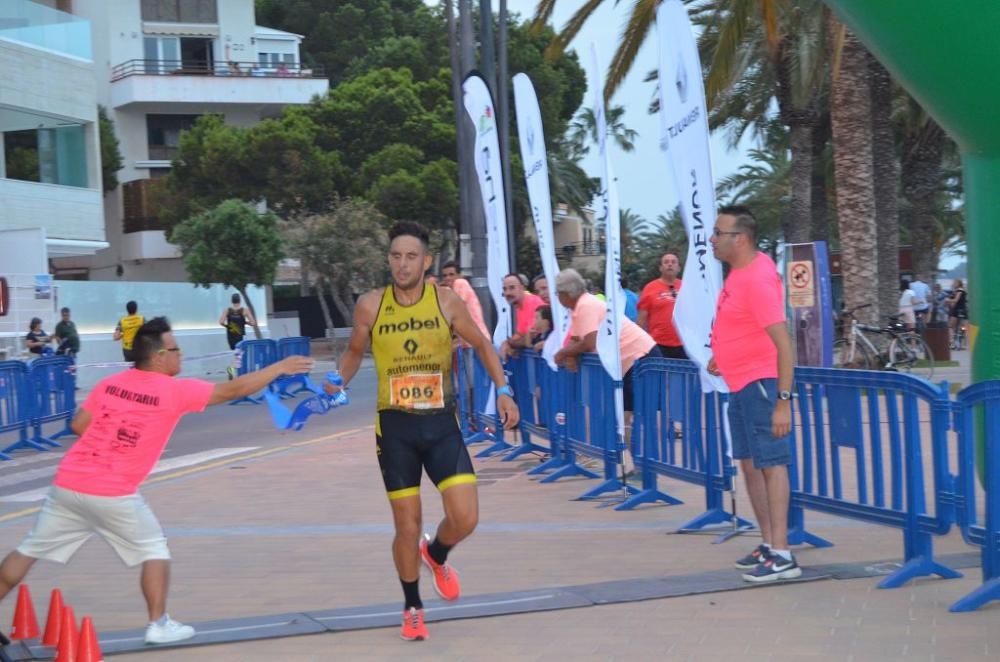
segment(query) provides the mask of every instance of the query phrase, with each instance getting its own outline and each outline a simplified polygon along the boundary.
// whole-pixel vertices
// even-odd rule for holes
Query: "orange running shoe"
[[[402,624],[400,635],[402,639],[409,641],[422,641],[429,638],[429,634],[426,626],[424,622],[423,610],[412,607],[403,613]]]
[[[438,564],[429,556],[428,547],[431,538],[425,533],[420,543],[420,553],[424,564],[431,570],[434,580],[434,587],[438,595],[446,601],[454,601],[460,597],[460,585],[459,576],[456,570],[448,564]]]

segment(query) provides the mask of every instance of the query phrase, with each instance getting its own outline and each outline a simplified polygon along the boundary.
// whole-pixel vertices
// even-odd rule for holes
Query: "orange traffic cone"
[[[103,662],[103,655],[100,648],[96,632],[91,617],[85,616],[82,623],[79,640],[76,652],[75,662]]]
[[[50,600],[45,630],[42,641],[42,645],[53,647],[57,646],[59,642],[60,627],[63,608],[64,604],[60,589],[56,588],[52,590]]]
[[[36,616],[30,595],[29,587],[24,584],[20,584],[19,590],[10,638],[16,640],[35,638],[39,636],[40,632]]]
[[[73,608],[70,606],[64,606],[60,626],[60,633],[58,646],[54,660],[54,662],[75,662],[76,658],[76,651],[78,640],[78,633]]]

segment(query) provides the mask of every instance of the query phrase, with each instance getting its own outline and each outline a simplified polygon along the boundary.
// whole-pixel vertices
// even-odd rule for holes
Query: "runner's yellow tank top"
[[[377,410],[399,410],[415,413],[436,413],[454,408],[454,397],[451,371],[452,365],[452,333],[440,307],[437,290],[434,285],[427,283],[419,300],[410,306],[403,306],[396,299],[391,284],[385,288],[371,333],[371,346],[378,379]]]

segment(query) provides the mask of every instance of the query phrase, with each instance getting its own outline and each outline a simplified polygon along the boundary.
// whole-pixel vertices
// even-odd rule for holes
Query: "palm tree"
[[[849,308],[871,303],[871,308],[859,311],[858,317],[874,322],[879,319],[878,288],[871,285],[878,282],[877,269],[874,184],[871,113],[867,52],[854,35],[830,13],[828,30],[842,46],[840,50],[839,68],[834,65],[831,83],[831,112],[837,211],[843,260],[844,303]]]
[[[589,152],[588,142],[597,143],[599,138],[597,134],[596,121],[592,107],[583,107],[574,119],[569,128],[567,138],[569,143],[575,147],[577,156],[582,157]],[[623,106],[612,106],[607,110],[606,117],[607,137],[611,138],[624,152],[630,152],[634,150],[638,133],[633,129],[627,127],[622,120],[625,110]]]
[[[877,238],[878,284],[879,309],[884,313],[894,310],[897,305],[898,295],[896,286],[899,281],[899,212],[899,168],[895,145],[895,127],[892,120],[893,82],[887,70],[869,53],[868,57],[869,81],[871,94],[872,142]]]

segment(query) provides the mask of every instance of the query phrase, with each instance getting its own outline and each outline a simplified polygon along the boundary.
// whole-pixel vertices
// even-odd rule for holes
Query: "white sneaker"
[[[145,644],[158,644],[176,642],[191,638],[195,635],[195,629],[189,625],[185,625],[174,620],[167,616],[165,624],[161,625],[154,622],[148,623],[145,634]]]

